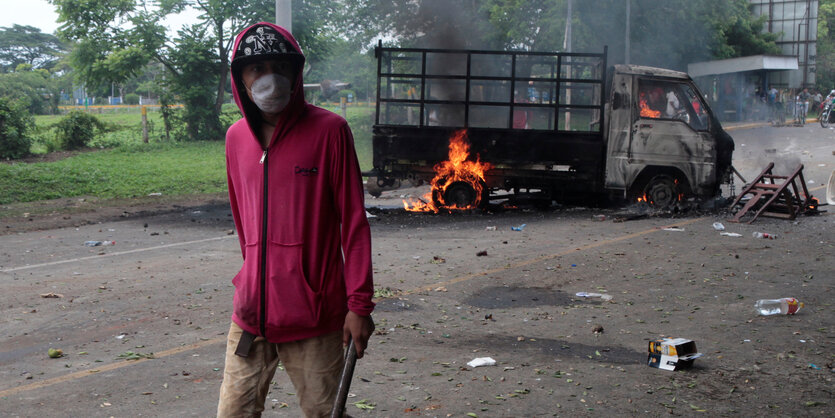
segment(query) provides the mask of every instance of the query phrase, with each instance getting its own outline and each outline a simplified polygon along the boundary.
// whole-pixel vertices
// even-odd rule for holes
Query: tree
[[[180,36],[177,40],[180,48],[172,51],[169,57],[171,64],[179,70],[168,82],[173,93],[189,106],[183,108],[182,117],[186,131],[186,137],[193,140],[203,138],[217,137],[220,132],[219,109],[215,108],[215,92],[210,88],[205,87],[217,84],[218,71],[216,67],[220,66],[212,50],[213,46],[204,29],[195,25],[180,31]],[[203,83],[195,83],[194,80],[203,80]]]
[[[0,72],[7,72],[12,71],[20,64],[28,64],[35,68],[52,68],[59,58],[66,53],[66,46],[54,35],[42,33],[39,28],[14,24],[12,27],[0,27]]]
[[[121,83],[137,75],[150,60],[161,62],[168,72],[170,85],[180,93],[200,88],[213,90],[212,113],[193,110],[192,115],[203,114],[207,126],[219,126],[217,122],[228,84],[228,67],[235,35],[249,25],[261,21],[273,21],[275,0],[100,0],[95,2],[83,0],[49,0],[58,8],[60,27],[59,36],[77,43],[71,54],[71,63],[80,80],[88,85],[116,82]],[[332,10],[331,2],[297,0],[292,3],[294,16],[302,17],[294,28],[294,35],[309,53],[321,54],[326,51],[331,32],[323,20]],[[167,15],[179,12],[190,6],[201,12],[200,23],[180,31],[178,38],[170,39],[159,22]],[[192,78],[183,75],[192,70],[195,56],[202,60],[200,66],[215,71],[210,77]],[[203,95],[189,94],[183,98],[186,108],[206,105]],[[187,63],[189,70],[179,66]],[[211,46],[208,54],[205,46]]]
[[[0,96],[0,158],[7,159],[16,159],[28,155],[31,143],[29,132],[34,125],[34,119],[27,111],[23,105],[18,102]]]
[[[20,64],[17,71],[10,73],[0,73],[0,97],[9,98],[19,103],[32,114],[41,114],[52,113],[58,103],[58,89],[55,81],[46,69],[37,69],[33,70],[29,64]]]

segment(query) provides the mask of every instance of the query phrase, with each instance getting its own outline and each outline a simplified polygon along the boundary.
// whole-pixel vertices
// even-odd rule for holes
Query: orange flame
[[[418,212],[432,212],[437,213],[442,208],[449,210],[467,210],[476,208],[480,203],[486,171],[492,168],[492,164],[480,162],[478,154],[475,161],[467,161],[469,154],[469,143],[467,139],[467,131],[462,129],[455,132],[449,142],[448,160],[440,162],[434,166],[435,176],[430,183],[432,187],[431,191],[419,199],[403,200],[404,207],[407,211]],[[461,207],[455,204],[449,204],[444,201],[444,195],[451,184],[463,182],[469,185],[475,193],[475,199],[471,204]]]
[[[662,112],[650,109],[645,98],[641,98],[639,101],[640,111],[640,116],[643,117],[656,118],[660,118]]]

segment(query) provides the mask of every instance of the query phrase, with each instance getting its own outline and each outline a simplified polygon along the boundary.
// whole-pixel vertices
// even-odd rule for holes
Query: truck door
[[[636,116],[633,116],[632,95],[633,90],[632,85],[633,78],[629,75],[615,73],[613,77],[611,96],[608,101],[609,113],[609,119],[607,137],[607,151],[605,181],[606,189],[626,190],[627,176],[629,161],[629,151],[632,138],[632,125]]]
[[[636,117],[632,123],[631,136],[627,152],[627,164],[625,170],[626,190],[637,191],[653,187],[653,182],[659,179],[668,183],[673,182],[674,193],[661,193],[675,196],[686,192],[700,194],[706,193],[705,188],[714,183],[716,154],[714,143],[708,131],[709,121],[704,103],[687,80],[663,80],[637,77],[637,85],[633,91],[632,112]]]

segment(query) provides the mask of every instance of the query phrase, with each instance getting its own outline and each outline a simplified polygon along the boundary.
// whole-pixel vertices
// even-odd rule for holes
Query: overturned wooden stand
[[[795,219],[798,214],[804,214],[811,211],[817,212],[817,200],[810,195],[807,189],[805,180],[802,173],[803,165],[801,164],[790,174],[786,176],[774,175],[772,171],[775,163],[771,162],[753,182],[745,186],[743,190],[736,198],[730,206],[732,211],[739,204],[746,195],[752,195],[742,207],[729,222],[741,222],[743,217],[751,211],[755,211],[751,219],[746,222],[750,224],[760,216],[764,216],[785,219]]]

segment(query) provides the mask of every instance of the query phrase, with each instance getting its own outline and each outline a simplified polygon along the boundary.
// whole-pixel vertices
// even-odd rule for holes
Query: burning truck
[[[367,173],[379,188],[370,187],[371,192],[403,180],[433,185],[429,194],[422,199],[405,203],[406,209],[428,211],[468,209],[484,205],[492,198],[533,198],[548,202],[594,197],[631,201],[642,200],[655,207],[666,208],[691,197],[708,198],[719,195],[721,183],[731,181],[733,141],[721,126],[691,78],[686,73],[634,65],[606,65],[606,49],[601,53],[555,53],[405,48],[388,48],[379,43],[374,51],[377,59],[377,103],[373,136],[373,171]]]

